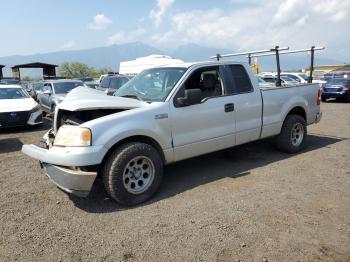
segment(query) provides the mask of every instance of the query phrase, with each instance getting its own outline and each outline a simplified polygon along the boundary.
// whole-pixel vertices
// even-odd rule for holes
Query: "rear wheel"
[[[162,179],[163,167],[163,162],[157,150],[148,144],[136,142],[130,142],[132,143],[127,143],[115,149],[109,156],[104,165],[102,173],[104,185],[107,192],[113,199],[122,204],[127,205],[135,205],[143,202],[150,198],[156,191],[159,187]]]
[[[301,116],[292,114],[287,116],[284,122],[282,127],[281,132],[275,139],[275,144],[277,148],[283,152],[290,153],[295,153],[299,151],[304,147],[307,134],[306,120]]]

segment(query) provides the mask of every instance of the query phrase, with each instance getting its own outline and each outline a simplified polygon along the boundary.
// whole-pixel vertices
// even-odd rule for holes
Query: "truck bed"
[[[261,138],[262,138],[278,134],[280,131],[285,118],[291,108],[298,108],[305,113],[306,120],[308,125],[315,122],[319,109],[317,102],[317,95],[319,88],[319,84],[303,84],[295,86],[274,87],[268,88],[260,88],[263,104],[262,124]]]

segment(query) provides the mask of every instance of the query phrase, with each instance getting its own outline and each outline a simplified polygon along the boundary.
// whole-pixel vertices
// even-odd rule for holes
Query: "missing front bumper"
[[[90,192],[93,184],[97,175],[97,172],[90,172],[78,170],[69,169],[64,167],[57,166],[46,163],[41,163],[42,168],[44,169],[46,174],[54,184],[56,184],[59,188],[68,193],[81,197],[86,197]]]

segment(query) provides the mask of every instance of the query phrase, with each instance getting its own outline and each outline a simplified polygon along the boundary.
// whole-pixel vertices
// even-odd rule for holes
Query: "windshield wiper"
[[[143,101],[139,96],[135,95],[124,95],[119,97],[132,98],[142,101]]]

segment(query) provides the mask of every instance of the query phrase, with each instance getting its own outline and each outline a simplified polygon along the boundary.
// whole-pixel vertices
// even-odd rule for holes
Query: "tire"
[[[305,141],[307,136],[307,128],[305,119],[299,115],[291,114],[286,117],[284,122],[280,133],[275,139],[275,144],[278,149],[283,152],[293,154],[291,153],[296,153],[300,151],[305,145]]]
[[[347,94],[345,100],[347,103],[350,103],[350,94]]]
[[[327,99],[323,97],[321,97],[321,100],[322,102],[326,102]]]
[[[102,177],[105,188],[108,194],[116,201],[124,205],[130,206],[139,204],[149,199],[157,190],[161,184],[163,172],[163,162],[157,150],[148,144],[137,142],[129,142],[117,148],[110,154],[105,163],[102,170]]]

